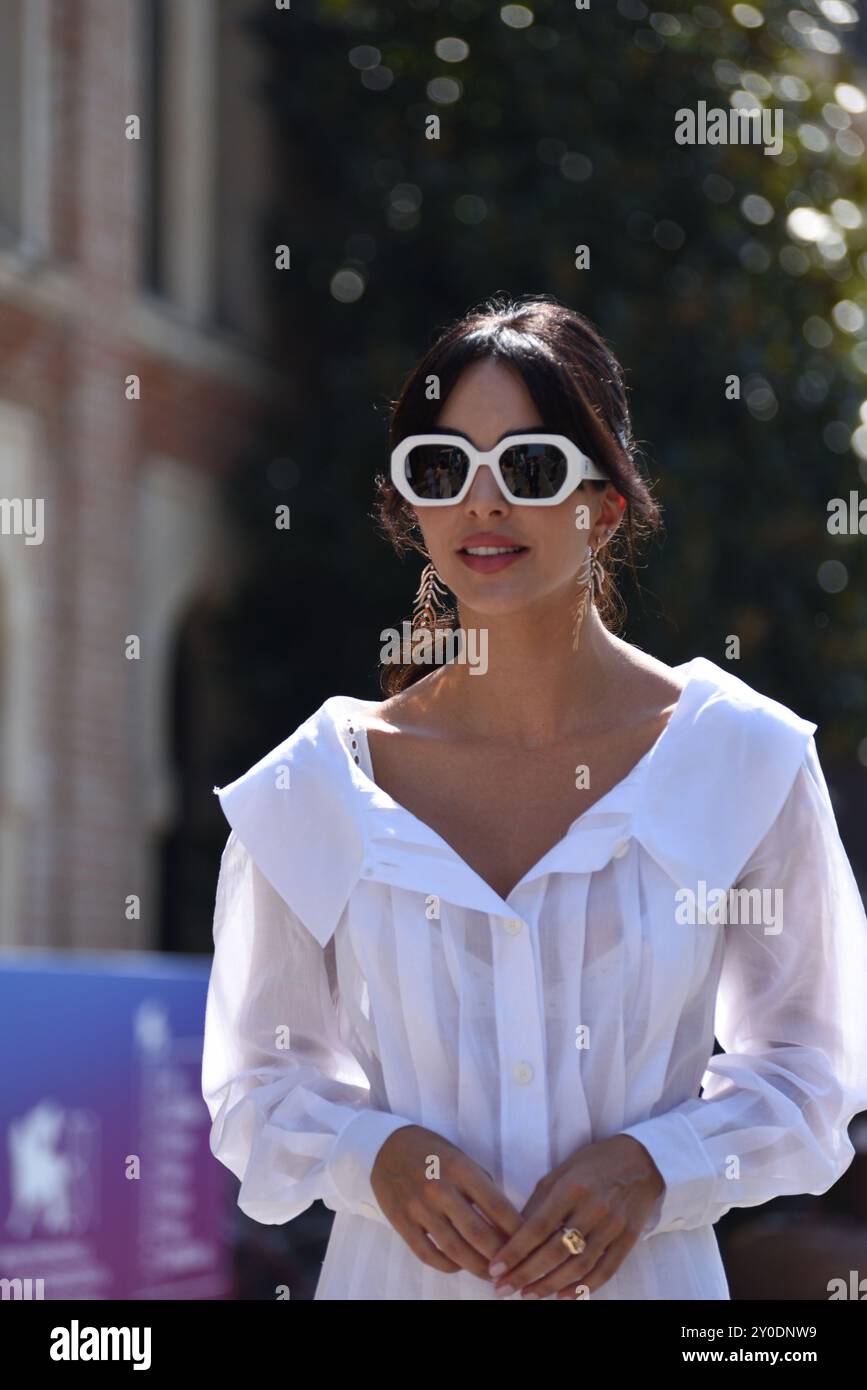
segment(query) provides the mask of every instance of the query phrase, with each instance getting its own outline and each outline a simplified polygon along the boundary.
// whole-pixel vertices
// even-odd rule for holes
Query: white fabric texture
[[[782,1194],[825,1193],[855,1157],[846,1127],[867,1104],[867,917],[838,829],[809,722],[703,657],[676,667],[685,684],[667,728],[630,774],[582,814],[504,900],[437,833],[376,786],[363,725],[375,702],[332,696],[286,740],[218,794],[231,829],[221,862],[214,916],[214,956],[207,1002],[201,1088],[212,1119],[211,1152],[239,1178],[241,1210],[265,1224],[289,1222],[318,1198],[336,1212],[316,1299],[437,1300],[494,1299],[493,1285],[467,1272],[444,1274],[421,1262],[385,1218],[369,1184],[375,1156],[394,1129],[412,1122],[444,1135],[487,1169],[519,1211],[541,1177],[578,1148],[619,1132],[631,1133],[645,1145],[666,1181],[640,1239],[593,1299],[729,1299],[713,1225],[729,1208],[758,1205]],[[683,889],[710,903],[702,919],[683,922]]]

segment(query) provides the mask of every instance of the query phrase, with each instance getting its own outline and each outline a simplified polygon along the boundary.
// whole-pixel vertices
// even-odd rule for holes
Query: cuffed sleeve
[[[266,1224],[281,1224],[293,1219],[319,1198],[334,1211],[346,1210],[386,1222],[369,1182],[378,1151],[394,1130],[415,1121],[370,1107],[369,1085],[362,1069],[341,1038],[322,947],[260,871],[249,851],[233,830],[221,858],[214,917],[214,956],[207,995],[201,1087],[211,1118],[210,1151],[241,1180],[237,1204],[249,1217]]]
[[[711,1057],[702,1079],[703,1094],[623,1130],[645,1145],[665,1181],[641,1237],[716,1223],[730,1208],[753,1206],[782,1195],[826,1193],[846,1170],[855,1154],[847,1132],[852,1117],[867,1107],[867,1011],[862,1000],[867,973],[867,921],[862,900],[840,837],[813,738],[781,812],[739,877],[735,890],[753,890],[751,899],[730,891],[724,955],[716,1000],[715,1034],[724,1051]],[[735,902],[750,908],[733,920]]]

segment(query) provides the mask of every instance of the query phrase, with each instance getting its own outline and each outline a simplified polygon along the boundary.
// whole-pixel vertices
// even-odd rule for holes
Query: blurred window
[[[218,325],[253,343],[264,338],[263,257],[266,253],[263,236],[264,203],[269,191],[266,111],[263,102],[263,44],[247,22],[256,11],[255,0],[218,0],[217,79],[215,98],[217,135],[214,199],[214,221],[217,231],[214,259],[214,318]]]
[[[266,118],[262,100],[262,46],[246,23],[257,13],[257,0],[141,0],[141,93],[143,157],[141,195],[142,260],[140,276],[143,289],[167,302],[189,322],[205,330],[219,328],[250,342],[261,340],[263,316],[261,218],[269,186],[266,170]]]
[[[22,182],[23,148],[22,74],[24,44],[23,31],[23,0],[3,0],[0,4],[0,244],[4,248],[18,243],[22,230]]]
[[[141,282],[146,290],[166,302],[186,323],[206,330],[213,320],[213,245],[217,232],[212,209],[216,135],[215,113],[217,18],[213,0],[145,0],[140,13],[141,24],[142,179],[140,185],[140,218],[142,230]]]
[[[54,98],[52,31],[54,17],[51,0],[0,0],[0,249],[15,251],[33,264],[46,258],[51,252],[51,213],[53,169],[57,158],[53,140]]]
[[[165,69],[164,54],[166,27],[165,20],[165,0],[142,0],[140,13],[142,98],[141,107],[143,153],[140,214],[142,246],[141,276],[144,287],[156,295],[164,295],[166,290],[165,246],[163,208],[163,171],[165,144]]]

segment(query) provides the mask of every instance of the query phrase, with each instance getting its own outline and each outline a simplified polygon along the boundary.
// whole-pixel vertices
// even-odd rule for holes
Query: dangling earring
[[[592,547],[588,546],[584,562],[578,575],[579,600],[573,630],[572,647],[573,651],[577,650],[584,618],[591,603],[601,595],[605,579],[605,572],[596,552]]]
[[[413,608],[413,630],[421,628],[435,629],[437,617],[447,615],[451,616],[444,600],[447,592],[432,562],[429,562],[423,569]]]

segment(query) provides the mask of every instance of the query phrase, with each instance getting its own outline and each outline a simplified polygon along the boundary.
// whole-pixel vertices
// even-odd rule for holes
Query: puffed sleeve
[[[376,1154],[390,1134],[412,1120],[369,1107],[369,1083],[355,1058],[342,1042],[322,947],[265,877],[244,844],[232,830],[221,858],[214,915],[214,954],[207,996],[202,1067],[202,1092],[211,1117],[210,1151],[241,1180],[238,1205],[249,1217],[266,1224],[282,1224],[302,1213],[317,1197],[335,1211],[348,1210],[386,1223],[369,1181]]]
[[[813,737],[779,815],[741,873],[735,889],[769,890],[768,912],[748,911],[746,921],[725,924],[725,950],[716,1000],[715,1034],[724,1051],[711,1057],[702,1079],[703,1094],[625,1130],[645,1146],[666,1182],[641,1237],[716,1223],[730,1208],[754,1206],[781,1195],[826,1193],[847,1169],[855,1154],[847,1132],[852,1117],[867,1107],[867,920],[858,887],[841,841]]]

